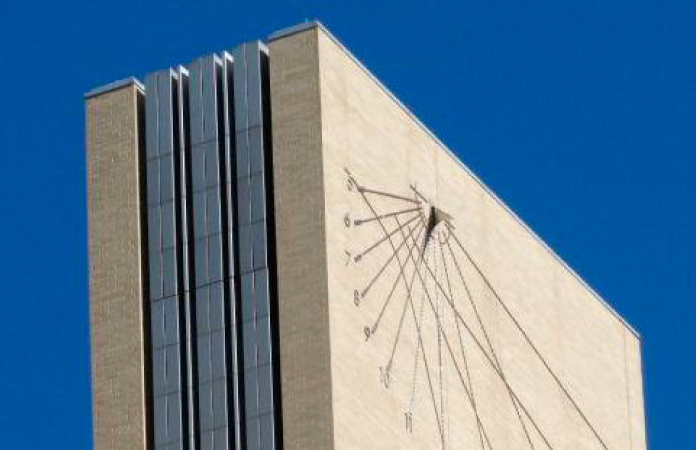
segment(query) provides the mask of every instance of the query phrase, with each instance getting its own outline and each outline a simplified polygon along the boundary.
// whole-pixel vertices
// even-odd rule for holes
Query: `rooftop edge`
[[[310,29],[317,28],[321,29],[328,35],[338,42],[338,41],[331,33],[322,23],[317,20],[311,20],[288,27],[274,32],[267,37],[268,42],[302,32]]]
[[[113,91],[121,88],[126,87],[132,84],[141,92],[145,91],[144,85],[135,77],[128,77],[123,79],[112,82],[98,87],[91,90],[84,94],[84,99],[89,99],[105,93]]]

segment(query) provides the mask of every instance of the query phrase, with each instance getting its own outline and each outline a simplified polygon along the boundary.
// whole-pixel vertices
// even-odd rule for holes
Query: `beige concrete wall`
[[[563,449],[645,449],[639,339],[617,316],[375,80],[346,50],[324,31],[316,28],[274,40],[270,45],[280,271],[281,341],[284,405],[321,406],[321,420],[284,413],[286,444],[295,449],[291,437],[312,436],[312,449],[546,448]],[[358,184],[413,199],[412,184],[437,207],[450,214],[455,236],[475,262],[474,266],[441,225],[442,239],[453,247],[429,245],[416,272],[405,247],[398,247],[407,234],[396,233],[357,263],[349,259],[398,227],[393,217],[356,226],[354,220],[381,214],[402,210],[409,202],[375,194],[369,204],[349,182],[347,169]],[[356,307],[354,290],[361,291],[377,279]],[[374,327],[386,302],[378,327],[367,340],[363,330]],[[390,367],[388,388],[381,381],[381,372]],[[481,444],[480,422],[491,446]],[[449,279],[451,296],[442,289]],[[406,425],[406,412],[412,419],[410,430]],[[417,213],[403,214],[401,223]],[[412,289],[402,281],[415,279]],[[328,328],[320,324],[329,314]],[[300,393],[311,399],[297,399]]]
[[[89,265],[94,449],[145,449],[146,445],[144,369],[145,359],[143,344],[143,275],[141,269],[141,242],[137,110],[138,89],[133,84],[88,98],[86,103],[88,212],[89,228]]]

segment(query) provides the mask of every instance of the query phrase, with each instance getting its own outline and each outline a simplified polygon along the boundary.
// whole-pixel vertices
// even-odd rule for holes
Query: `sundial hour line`
[[[383,274],[386,269],[397,256],[397,254],[406,243],[409,242],[405,238],[399,245],[396,249],[394,253],[389,257],[382,267],[378,270],[377,274],[373,277],[366,287],[361,291],[361,297],[366,297],[369,291],[374,285],[378,278]],[[411,230],[409,236],[412,234],[414,230]]]
[[[436,420],[438,424],[438,429],[440,437],[443,449],[444,447],[444,436],[440,421],[439,415],[432,385],[432,383],[426,357],[424,352],[424,363],[426,370],[427,377]],[[365,193],[361,192],[361,195],[385,235],[389,234],[383,222],[381,217],[379,217],[370,201],[366,197]],[[411,293],[410,289],[402,270],[401,274],[401,278],[406,286],[409,303],[413,314],[415,315]],[[399,266],[403,269],[403,264],[398,256],[396,248],[390,237],[389,242],[396,256]],[[422,339],[420,332],[420,328],[417,327],[420,348],[424,351]],[[403,233],[403,228],[401,232]]]
[[[391,300],[396,289],[399,284],[402,271],[400,267],[400,271],[397,275],[390,291],[386,299],[381,308],[377,318],[374,324],[372,329],[374,334],[377,329],[385,312],[387,307]],[[415,271],[414,271],[410,285],[412,285],[415,277]],[[401,319],[399,327],[399,331],[402,323],[404,314],[402,313]],[[386,367],[391,367],[391,357],[390,362]],[[397,331],[397,342],[399,333]],[[408,266],[404,265],[403,270]],[[418,238],[420,235],[420,231],[417,236]],[[421,232],[423,231],[421,228]],[[411,251],[411,249],[408,250]],[[392,353],[393,356],[393,350]]]
[[[378,195],[395,199],[401,200],[412,203],[419,204],[422,203],[415,199],[395,194],[377,190],[368,188],[358,185],[358,192]]]
[[[459,321],[457,321],[455,316],[455,325],[457,332],[458,341],[460,346],[461,353],[469,389],[471,393],[471,404],[475,414],[477,417],[479,416],[473,383],[471,378],[470,371],[462,337]],[[450,295],[453,299],[452,285],[450,280],[448,267],[443,249],[443,243],[438,240],[440,253],[442,261],[445,277]],[[484,437],[482,430],[481,424],[477,422],[477,427],[481,446],[481,450],[485,450]],[[489,441],[488,443],[489,449],[491,448]]]
[[[372,222],[376,221],[390,217],[396,216],[412,212],[420,212],[422,208],[418,207],[413,207],[415,208],[411,208],[393,212],[382,214],[384,215],[376,215],[373,217],[365,219],[354,219],[354,225],[359,226],[363,224]]]
[[[485,290],[490,291],[565,396],[601,445],[606,450],[607,446],[573,397],[543,357],[526,332],[454,232],[452,217],[440,210],[413,183],[410,187],[412,195],[399,195],[360,185],[347,170],[348,190],[358,193],[371,212],[371,216],[351,221],[355,227],[374,222],[380,226],[383,235],[351,258],[356,263],[388,241],[392,251],[363,290],[363,297],[374,291],[373,287],[395,260],[399,266],[395,281],[389,283],[389,291],[371,328],[365,327],[367,339],[376,332],[389,310],[389,315],[398,314],[396,310],[392,312],[389,306],[397,295],[397,285],[403,285],[406,292],[403,308],[398,307],[400,314],[387,366],[380,367],[382,383],[388,386],[389,376],[397,355],[396,350],[402,337],[407,310],[413,321],[417,341],[415,357],[416,365],[421,355],[429,392],[443,450],[449,445],[451,427],[449,415],[451,400],[449,374],[451,360],[476,418],[478,440],[482,450],[493,450],[479,412],[479,402],[475,395],[474,373],[468,357],[470,351],[479,351],[489,367],[504,386],[530,449],[539,450],[534,447],[542,444],[532,440],[531,429],[535,430],[534,440],[543,441],[547,448],[554,449],[512,386],[494,346],[459,262],[469,264],[475,269],[470,275],[482,278]],[[461,287],[475,315],[470,325],[457,308],[468,302],[455,304],[455,295],[459,296]],[[424,302],[418,315],[414,298],[417,291],[416,276],[422,289]],[[434,318],[437,335],[430,333],[430,320],[422,315],[425,302]],[[388,231],[385,224],[391,217],[396,222],[397,228]],[[412,430],[411,407],[406,415],[407,430]],[[449,274],[453,264],[461,282]],[[468,334],[467,342],[474,342],[474,346],[465,345],[462,329]],[[432,372],[434,360],[438,363],[437,373]],[[417,364],[414,368],[414,378],[418,371]],[[404,239],[400,242],[396,236],[400,234]],[[416,207],[407,208],[405,202]],[[406,256],[401,252],[405,246]],[[357,299],[360,292],[354,291]],[[397,211],[388,210],[404,207]],[[428,344],[428,354],[424,344]],[[407,272],[413,266],[412,273]]]
[[[389,233],[389,235],[383,237],[366,249],[354,257],[354,262],[359,262],[363,257],[383,243],[386,242],[389,237],[398,232],[399,232],[399,227]],[[407,225],[418,219],[419,215],[415,215],[402,225],[400,226],[402,227]]]
[[[514,408],[522,429],[530,447],[534,450],[534,446],[526,426],[523,420],[517,403],[513,397],[512,393],[499,360],[496,353],[491,340],[482,319],[475,302],[466,282],[458,262],[455,257],[448,240],[446,243],[449,249],[456,268],[462,282],[466,295],[475,314],[478,323],[482,331],[485,340],[489,348],[493,362],[504,378],[503,380],[506,386],[507,391]]]
[[[396,334],[392,348],[387,366],[389,369],[392,366],[396,350],[399,340],[403,326],[408,304],[408,295],[405,300]],[[415,265],[409,284],[409,289],[411,289],[415,281],[416,269],[417,265],[420,264],[420,260],[417,263],[415,259],[409,258],[409,261],[413,261]],[[378,322],[380,321],[386,307],[386,303],[384,309],[380,312],[380,316],[378,318]],[[414,246],[409,248],[409,254],[413,251]],[[422,259],[422,252],[418,251],[420,256]],[[403,264],[405,268],[408,261]],[[397,277],[397,283],[401,280]]]
[[[508,390],[514,401],[516,401],[523,410],[525,414],[532,423],[538,433],[542,438],[550,449],[553,449],[543,433],[531,416],[529,412],[507,381],[505,376],[491,358],[491,357],[480,342],[454,305],[453,301],[446,293],[438,281],[435,279],[435,284],[440,290],[452,309],[457,319],[461,321],[470,336],[484,356],[486,360],[501,380]],[[432,274],[432,270],[425,261],[423,265]],[[432,301],[428,295],[429,302],[435,314],[435,310]],[[424,284],[421,274],[418,271],[419,280]],[[450,348],[450,353],[453,358],[453,354]],[[447,339],[446,341],[449,348],[449,343]],[[458,372],[459,372],[458,366],[456,365]]]
[[[450,357],[452,360],[468,399],[474,410],[478,425],[483,429],[484,435],[489,446],[492,449],[491,445],[484,428],[479,415],[477,409],[473,408],[474,400],[465,382],[455,358],[448,340],[445,335],[445,341]],[[433,304],[429,292],[419,269],[421,265],[419,265],[416,272],[422,287],[423,285],[424,292],[427,299],[435,316],[438,327],[441,327],[440,321]],[[414,260],[412,250],[407,257]],[[427,261],[423,261],[422,265],[428,268]],[[416,245],[410,248],[413,249]]]
[[[570,394],[565,386],[543,357],[526,332],[519,323],[488,279],[469,253],[464,247],[452,229],[450,229],[453,238],[486,285],[493,294],[497,301],[516,326],[528,344],[569,401],[600,443],[604,449],[608,449],[604,441],[589,420],[573,397]]]

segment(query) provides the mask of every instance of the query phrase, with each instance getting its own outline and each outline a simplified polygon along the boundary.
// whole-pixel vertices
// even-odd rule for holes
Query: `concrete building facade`
[[[144,85],[131,78],[86,94],[94,431],[96,449],[456,449],[647,449],[639,335],[560,259],[319,23],[311,22],[275,33],[264,43],[257,41],[147,75]]]

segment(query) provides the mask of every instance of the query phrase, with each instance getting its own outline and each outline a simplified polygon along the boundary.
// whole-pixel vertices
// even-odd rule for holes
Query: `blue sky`
[[[695,239],[696,219],[696,3],[684,1],[539,1],[534,3],[500,0],[395,2],[261,1],[69,1],[0,3],[0,192],[3,197],[0,219],[0,278],[2,282],[0,322],[0,448],[91,449],[86,241],[84,118],[83,92],[110,81],[189,61],[204,53],[225,49],[306,19],[319,18],[517,213],[643,334],[649,431],[653,449],[694,448],[686,442],[696,420],[696,392],[692,374],[696,366],[694,315],[696,311]]]

